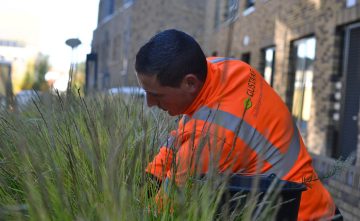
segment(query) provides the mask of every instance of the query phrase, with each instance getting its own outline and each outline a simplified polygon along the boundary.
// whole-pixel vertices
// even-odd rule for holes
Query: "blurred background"
[[[66,91],[70,76],[74,87],[81,88],[86,95],[124,87],[138,87],[134,70],[134,57],[140,46],[156,33],[169,28],[180,29],[195,37],[201,45],[207,56],[225,56],[238,58],[250,64],[260,72],[268,83],[275,89],[288,106],[314,159],[314,164],[319,174],[323,174],[336,163],[336,159],[353,158],[352,164],[341,176],[324,181],[334,197],[346,220],[360,220],[360,128],[359,96],[360,92],[360,0],[195,0],[64,0],[60,1],[40,0],[0,0],[0,101],[3,106],[11,103],[12,95],[25,97],[37,92]]]
[[[79,70],[75,80],[79,84],[83,84],[84,80],[84,63],[87,55],[91,50],[92,31],[96,28],[99,0],[79,0],[73,1],[69,0],[59,1],[35,0],[31,1],[21,0],[0,0],[0,60],[2,68],[9,65],[11,69],[12,91],[15,95],[24,90],[29,90],[33,89],[41,91],[45,91],[51,88],[57,89],[60,91],[65,91],[67,86],[69,69],[72,61],[78,63]],[[81,43],[74,51],[70,46],[65,44],[66,39],[76,38],[80,39]],[[4,77],[0,79],[0,94],[4,95]]]

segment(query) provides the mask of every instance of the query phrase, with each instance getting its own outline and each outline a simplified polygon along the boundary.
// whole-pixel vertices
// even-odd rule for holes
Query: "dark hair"
[[[141,47],[136,56],[135,68],[138,74],[156,75],[158,80],[161,85],[165,86],[178,87],[180,84],[184,76],[190,73],[195,74],[199,80],[205,82],[207,71],[207,63],[205,55],[200,46],[191,36],[181,31],[173,29],[169,29],[161,32],[152,37],[146,44]]]

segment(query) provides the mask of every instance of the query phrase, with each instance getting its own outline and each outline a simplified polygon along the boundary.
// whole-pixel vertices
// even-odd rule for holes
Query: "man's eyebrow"
[[[156,95],[158,94],[147,90],[144,91],[148,94],[155,95]]]
[[[145,90],[146,93],[153,96],[160,96],[163,94],[152,92]]]

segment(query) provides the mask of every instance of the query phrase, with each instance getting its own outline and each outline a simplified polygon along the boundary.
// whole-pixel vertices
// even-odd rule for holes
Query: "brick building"
[[[258,70],[286,102],[295,119],[309,150],[313,153],[315,166],[320,174],[324,174],[336,165],[335,159],[348,156],[353,152],[357,153],[356,165],[348,167],[345,172],[338,176],[325,180],[329,188],[345,216],[345,220],[360,220],[360,114],[359,110],[360,78],[360,2],[355,0],[294,0],[290,1],[280,0],[251,0],[243,1],[225,0],[208,0],[207,6],[204,42],[203,46],[208,54],[236,57],[249,63]],[[233,11],[237,11],[235,22],[231,22]],[[229,47],[229,32],[232,38],[231,47]]]
[[[154,0],[150,1],[142,0],[101,0],[99,4],[99,11],[98,24],[93,36],[92,51],[87,60],[88,71],[87,76],[87,82],[88,90],[100,90],[108,88],[126,85],[137,85],[133,66],[136,53],[139,48],[143,44],[159,31],[170,28],[175,28],[183,30],[192,35],[202,44],[204,26],[205,6],[204,8],[205,0],[199,0],[195,1],[189,0]]]
[[[194,36],[201,44],[207,55],[229,56],[238,58],[247,62],[257,69],[279,94],[288,105],[307,145],[314,158],[314,164],[320,175],[325,174],[336,165],[335,158],[346,157],[355,152],[357,157],[356,163],[348,168],[340,175],[324,180],[335,199],[346,220],[360,220],[360,113],[359,109],[360,61],[360,0],[239,0],[196,0],[155,0],[151,1],[139,0],[100,0],[98,27],[94,32],[92,52],[88,57],[87,86],[89,90],[97,90],[124,85],[136,85],[133,65],[135,53],[141,45],[157,32],[167,28],[178,28]]]

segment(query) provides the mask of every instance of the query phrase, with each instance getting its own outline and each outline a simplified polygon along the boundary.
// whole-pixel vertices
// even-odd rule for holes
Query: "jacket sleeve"
[[[167,174],[171,167],[173,156],[173,152],[172,148],[175,138],[176,131],[172,131],[169,136],[167,140],[161,147],[158,154],[157,154],[154,158],[148,165],[145,171],[150,174],[151,174],[157,178],[161,181],[165,179]]]
[[[173,160],[176,161],[176,166],[171,168],[167,175],[169,179],[175,178],[175,181],[178,186],[183,186],[188,178],[193,176],[204,175],[207,171],[213,167],[217,167],[220,159],[218,154],[221,154],[223,148],[228,148],[228,145],[224,143],[222,139],[215,138],[213,134],[208,134],[204,135],[201,131],[190,133],[184,134],[180,139],[179,137],[180,143],[176,153],[176,159]]]

